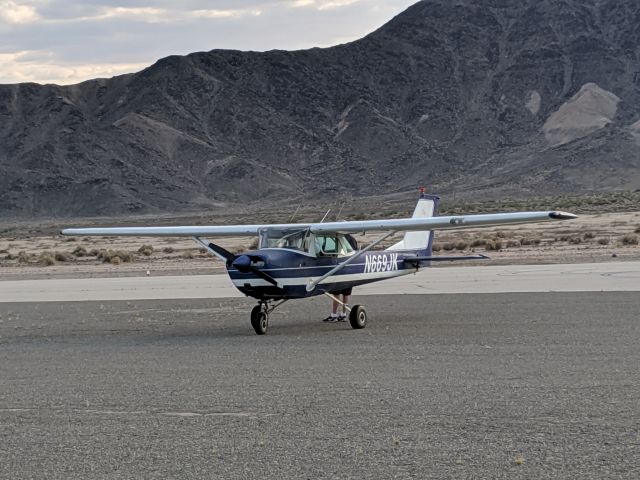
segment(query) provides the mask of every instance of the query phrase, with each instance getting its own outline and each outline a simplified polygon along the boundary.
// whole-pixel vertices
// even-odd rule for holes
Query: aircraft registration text
[[[379,272],[390,271],[394,271],[398,270],[398,262],[397,264],[398,254],[396,253],[387,254],[369,255],[365,257],[365,273]]]

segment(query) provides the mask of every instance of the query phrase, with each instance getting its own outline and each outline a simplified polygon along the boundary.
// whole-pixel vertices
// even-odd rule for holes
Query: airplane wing
[[[309,229],[315,233],[331,232],[352,233],[375,231],[416,231],[439,230],[459,229],[527,223],[534,223],[558,220],[567,220],[577,218],[574,214],[557,211],[543,211],[541,212],[525,212],[490,214],[454,216],[442,216],[423,218],[416,218],[362,221],[339,222],[312,224]]]
[[[542,211],[538,212],[524,212],[472,215],[430,217],[426,218],[414,218],[317,223],[245,225],[205,226],[136,227],[94,228],[74,228],[62,230],[62,235],[133,236],[257,236],[261,230],[269,229],[292,230],[309,230],[314,233],[360,233],[372,231],[416,231],[462,229],[470,228],[566,220],[577,218],[574,214],[558,211]]]

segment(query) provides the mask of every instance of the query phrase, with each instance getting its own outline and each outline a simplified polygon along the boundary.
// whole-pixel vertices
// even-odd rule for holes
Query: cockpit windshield
[[[282,248],[295,250],[316,256],[345,256],[352,255],[355,250],[354,248],[355,240],[353,245],[344,234],[336,233],[314,235],[307,230],[293,230],[268,228],[260,232],[260,241],[259,248]]]
[[[260,248],[287,248],[296,250],[307,251],[309,250],[309,234],[308,230],[297,231],[287,230],[265,229],[260,236]]]

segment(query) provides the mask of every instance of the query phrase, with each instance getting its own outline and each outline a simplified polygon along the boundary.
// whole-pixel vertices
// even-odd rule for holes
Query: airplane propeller
[[[251,272],[271,284],[279,288],[281,288],[276,279],[252,265],[252,260],[250,256],[246,255],[236,255],[221,247],[210,242],[208,243],[209,248],[225,258],[228,266],[232,266],[242,273],[246,273]]]

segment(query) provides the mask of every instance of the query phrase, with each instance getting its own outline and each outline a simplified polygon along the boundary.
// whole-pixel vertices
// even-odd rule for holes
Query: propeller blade
[[[210,242],[209,241],[208,246],[209,248],[225,258],[226,258],[228,264],[233,264],[233,263],[238,257],[222,247],[221,247]]]

